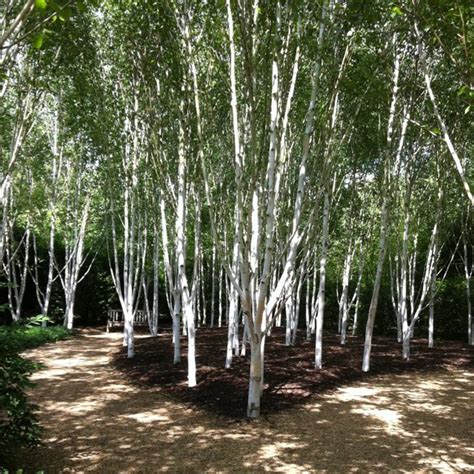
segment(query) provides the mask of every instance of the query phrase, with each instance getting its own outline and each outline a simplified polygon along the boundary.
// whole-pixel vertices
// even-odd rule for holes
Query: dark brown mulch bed
[[[387,373],[420,373],[455,368],[474,369],[474,349],[461,342],[449,341],[438,342],[438,346],[433,349],[428,349],[426,340],[413,340],[410,361],[402,361],[400,344],[390,338],[376,337],[373,342],[370,374],[361,372],[361,360],[363,349],[363,337],[350,337],[344,347],[340,345],[338,335],[326,334],[323,341],[323,370],[314,370],[314,341],[305,341],[303,331],[295,347],[284,346],[284,329],[276,328],[267,340],[265,352],[265,389],[262,399],[262,414],[267,415],[306,402],[311,397],[346,383],[365,379]],[[132,382],[157,388],[182,402],[227,418],[241,419],[245,413],[249,368],[249,357],[234,357],[231,369],[224,369],[226,341],[226,328],[199,328],[197,335],[197,373],[198,385],[194,388],[187,388],[186,337],[181,337],[182,361],[178,366],[173,365],[173,351],[170,328],[161,329],[158,338],[147,337],[136,340],[136,356],[132,359],[127,359],[125,350],[121,350],[114,358],[114,365]]]

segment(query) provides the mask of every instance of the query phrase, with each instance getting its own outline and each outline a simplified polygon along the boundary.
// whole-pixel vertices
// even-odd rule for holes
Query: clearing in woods
[[[154,472],[158,470],[188,472],[252,472],[269,471],[292,472],[320,471],[345,472],[350,470],[371,471],[431,471],[454,472],[474,470],[473,408],[474,390],[473,351],[465,345],[452,343],[430,352],[420,343],[414,345],[412,362],[403,364],[389,343],[381,342],[374,353],[373,374],[363,375],[358,368],[357,351],[340,348],[330,335],[326,340],[324,368],[319,374],[311,368],[312,352],[305,342],[294,348],[280,348],[280,337],[273,337],[266,354],[267,386],[263,397],[262,418],[254,423],[244,420],[246,361],[235,357],[232,370],[221,369],[224,360],[213,339],[225,337],[224,331],[203,329],[198,340],[198,388],[185,388],[185,357],[178,371],[171,372],[169,333],[161,334],[157,339],[138,337],[136,361],[123,359],[120,333],[106,334],[97,330],[81,330],[78,337],[29,351],[29,356],[45,365],[34,377],[37,386],[31,395],[40,408],[40,421],[45,429],[43,447],[19,454],[18,460],[6,467],[47,471]],[[277,370],[284,365],[293,367],[288,374]],[[352,349],[361,342],[351,339]],[[283,357],[288,363],[280,366]]]

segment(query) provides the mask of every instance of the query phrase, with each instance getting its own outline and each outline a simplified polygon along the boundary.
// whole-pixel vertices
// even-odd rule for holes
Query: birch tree
[[[373,331],[379,296],[382,274],[386,251],[386,244],[388,228],[388,222],[390,191],[389,188],[393,171],[393,160],[392,156],[393,150],[393,145],[394,123],[398,97],[401,54],[398,49],[397,38],[394,34],[392,43],[395,50],[394,57],[391,100],[387,125],[386,145],[383,169],[381,206],[380,217],[380,231],[378,257],[373,289],[366,326],[362,370],[368,373],[370,366],[370,355],[372,344]]]
[[[74,317],[74,308],[77,285],[82,281],[87,274],[87,272],[80,277],[80,272],[85,262],[85,258],[84,247],[91,202],[90,191],[84,183],[85,178],[79,164],[77,169],[72,162],[67,162],[66,167],[64,181],[64,187],[67,193],[64,220],[67,226],[67,230],[62,232],[65,238],[64,244],[65,254],[64,265],[58,269],[58,274],[64,291],[65,303],[64,326],[68,329],[72,329]],[[81,198],[86,193],[85,199]]]

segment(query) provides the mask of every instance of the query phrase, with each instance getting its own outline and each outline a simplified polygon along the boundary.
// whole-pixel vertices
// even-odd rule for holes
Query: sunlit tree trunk
[[[405,214],[402,243],[402,253],[400,261],[399,293],[398,314],[398,318],[402,324],[402,341],[404,354],[406,353],[410,338],[410,331],[408,317],[407,299],[408,271],[408,248],[410,220],[410,206],[412,182],[408,176],[407,178],[405,199],[404,208]]]
[[[185,186],[186,172],[186,163],[184,153],[184,132],[182,124],[180,124],[180,141],[179,152],[178,175],[177,204],[176,229],[176,236],[177,240],[176,253],[178,268],[178,276],[182,307],[183,315],[186,321],[186,325],[188,338],[188,386],[193,388],[196,384],[195,340],[195,321],[186,272],[186,268],[185,263],[186,259],[185,238],[185,196],[186,190]]]
[[[64,271],[64,276],[61,276],[61,281],[65,295],[65,307],[64,326],[68,329],[72,329],[73,325],[75,298],[77,286],[87,273],[81,278],[79,278],[80,271],[84,263],[84,242],[86,234],[86,228],[89,212],[89,201],[87,201],[81,215],[79,221],[74,224],[80,228],[75,231],[74,239],[69,243],[69,247],[66,253],[66,259]]]
[[[223,303],[223,293],[224,289],[223,288],[225,281],[225,275],[224,270],[223,268],[219,268],[219,274],[218,272],[219,277],[218,286],[218,328],[222,327]]]
[[[392,95],[387,130],[387,134],[384,169],[381,211],[380,218],[380,228],[379,247],[376,270],[366,326],[362,367],[363,372],[368,372],[370,368],[370,356],[372,345],[372,339],[376,313],[377,309],[384,262],[386,251],[386,244],[388,229],[389,197],[389,191],[387,188],[391,181],[391,159],[394,121],[398,96],[398,84],[400,68],[400,55],[397,51],[395,55],[392,84],[393,82]],[[393,41],[396,48],[396,35],[394,35]]]
[[[238,306],[238,293],[236,288],[231,284],[229,288],[228,309],[228,330],[225,368],[231,368],[233,353],[238,353],[238,333],[239,321],[238,315],[239,311]],[[234,217],[235,229],[232,258],[232,268],[233,274],[237,275],[239,272],[240,249],[241,229],[241,205],[238,201],[235,206]]]
[[[317,290],[319,286],[317,278],[317,269],[319,260],[319,256],[317,251],[315,250],[314,260],[313,265],[313,278],[312,282],[311,305],[311,310],[309,318],[309,325],[307,328],[307,338],[308,342],[311,338],[311,335],[315,333],[316,319],[318,303],[317,294]]]
[[[290,292],[286,299],[285,304],[286,323],[285,340],[285,345],[288,346],[292,345],[292,334],[294,326],[295,311],[294,298],[293,292]]]
[[[212,244],[212,249],[211,272],[211,301],[210,328],[214,327],[215,320],[216,286],[216,246],[214,242]]]
[[[9,225],[7,221],[8,217],[8,201],[14,172],[18,159],[21,147],[33,124],[32,115],[32,107],[33,99],[31,91],[27,90],[25,94],[21,96],[20,101],[16,115],[15,123],[6,162],[1,164],[0,171],[0,262],[3,262],[5,247],[5,240]]]
[[[160,257],[159,238],[159,234],[158,225],[155,220],[153,231],[153,275],[153,292],[152,315],[152,319],[151,332],[153,336],[157,336],[158,332],[159,316],[159,273]]]
[[[15,37],[22,28],[24,24],[32,12],[35,4],[35,0],[26,0],[23,6],[19,12],[13,20],[5,29],[2,33],[0,40],[0,51],[6,45],[8,41],[14,39]],[[4,59],[2,54],[0,57],[2,60]]]
[[[47,277],[44,293],[41,288],[41,284],[38,273],[39,262],[36,241],[36,237],[33,233],[34,267],[33,279],[35,284],[37,300],[41,310],[41,314],[43,318],[42,324],[43,328],[47,326],[47,318],[49,309],[54,278],[55,252],[57,209],[57,203],[59,183],[63,164],[63,156],[62,148],[59,144],[59,124],[58,111],[56,108],[52,113],[49,133],[50,147],[52,155],[51,166],[50,188],[48,204],[49,231],[48,252],[48,266]]]
[[[112,233],[113,262],[110,266],[111,274],[122,309],[124,321],[123,346],[127,348],[127,358],[134,358],[134,319],[139,301],[139,294],[141,290],[141,274],[143,267],[144,250],[142,220],[140,214],[139,166],[141,154],[141,140],[142,132],[138,114],[139,105],[135,79],[128,85],[131,89],[131,97],[126,97],[130,101],[126,103],[125,112],[124,127],[125,135],[122,150],[121,170],[124,174],[122,207],[123,213],[120,219],[123,232],[122,236],[123,242],[122,265],[119,259],[119,237],[116,227],[117,215],[114,202],[117,197],[113,195],[110,196],[110,210]],[[124,99],[128,93],[121,81],[119,86]]]
[[[318,370],[322,368],[322,338],[324,317],[325,303],[326,270],[328,247],[329,225],[329,219],[330,199],[327,191],[324,196],[323,217],[321,244],[321,250],[319,266],[319,274],[318,307],[316,319],[315,361],[315,366]]]
[[[365,262],[365,257],[363,253],[363,249],[361,244],[360,258],[358,274],[358,278],[355,291],[354,292],[353,297],[351,301],[351,306],[354,306],[352,333],[353,337],[357,334],[358,324],[358,313],[360,301],[360,295],[364,270]]]
[[[474,259],[472,253],[473,246],[470,243],[469,237],[471,233],[469,226],[470,221],[469,216],[470,209],[468,209],[468,216],[465,220],[462,235],[463,248],[462,257],[465,279],[467,303],[468,338],[468,344],[474,345],[474,324],[472,316],[471,284],[472,276],[474,272]]]
[[[423,45],[422,35],[420,31],[416,20],[416,16],[412,16],[415,20],[414,25],[415,32],[418,40],[418,52],[420,56],[423,75],[426,87],[433,109],[441,130],[443,138],[446,144],[451,157],[454,162],[457,171],[464,190],[469,200],[471,206],[474,206],[474,197],[460,159],[453,143],[446,124],[439,110],[437,101],[431,83],[432,78],[428,68],[424,43]]]
[[[349,317],[349,286],[351,271],[352,263],[355,253],[356,245],[354,245],[354,249],[352,249],[352,238],[344,261],[342,284],[342,289],[341,298],[339,304],[339,316],[341,323],[341,344],[344,345],[346,341],[347,333],[347,328]]]
[[[29,262],[31,234],[30,223],[28,218],[25,231],[19,243],[14,241],[12,223],[10,223],[10,229],[6,236],[6,261],[4,264],[5,274],[7,278],[8,288],[8,303],[13,322],[20,321],[22,313],[22,306],[25,293],[29,267]]]
[[[426,299],[430,290],[432,284],[432,280],[439,254],[439,244],[438,240],[439,226],[441,215],[441,207],[442,189],[440,189],[438,196],[438,212],[432,229],[430,241],[428,248],[421,285],[420,293],[417,301],[415,301],[413,297],[411,318],[409,326],[403,334],[403,358],[408,360],[410,357],[410,344],[413,334],[414,328],[425,306]]]
[[[434,348],[434,301],[436,294],[436,266],[434,265],[433,267],[430,284],[430,291],[429,312],[429,316],[428,339],[428,344],[429,348]]]
[[[66,328],[70,330],[73,328],[73,324],[76,289],[79,283],[84,279],[88,272],[87,270],[79,279],[80,272],[85,262],[84,249],[88,219],[89,219],[90,197],[87,193],[91,190],[86,189],[84,183],[85,175],[80,163],[75,163],[66,157],[64,166],[63,179],[63,184],[66,203],[65,205],[66,217],[63,230],[65,237],[64,241],[65,253],[65,258],[64,265],[57,271],[64,292],[65,304],[65,310],[63,323]]]
[[[174,364],[178,364],[181,360],[180,337],[181,300],[178,277],[172,266],[169,248],[168,229],[165,208],[165,203],[163,199],[161,199],[160,204],[163,256],[165,271],[169,288],[168,292],[169,294],[168,305],[171,316],[172,316],[174,356]]]

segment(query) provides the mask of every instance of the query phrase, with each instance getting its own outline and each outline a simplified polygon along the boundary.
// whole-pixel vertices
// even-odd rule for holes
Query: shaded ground
[[[262,401],[262,415],[269,415],[304,403],[327,390],[356,381],[368,380],[380,374],[412,373],[416,376],[436,370],[474,369],[474,350],[459,342],[443,342],[433,349],[428,349],[426,340],[414,340],[412,347],[411,361],[403,361],[401,357],[401,346],[393,339],[377,338],[373,344],[370,375],[361,371],[361,358],[363,350],[363,338],[349,337],[346,345],[341,347],[338,335],[325,335],[323,342],[323,370],[314,370],[314,341],[299,340],[297,346],[285,347],[283,329],[276,327],[271,337],[267,338],[265,353],[265,392]],[[117,351],[113,364],[132,382],[159,388],[164,392],[194,407],[228,418],[241,419],[246,410],[246,400],[248,387],[249,357],[234,357],[231,370],[224,367],[227,333],[227,328],[200,328],[196,343],[198,388],[192,389],[187,388],[187,338],[181,337],[182,361],[177,367],[173,363],[173,352],[170,329],[165,329],[158,338],[145,337],[136,342],[136,358],[127,359],[125,349]]]
[[[258,422],[233,421],[196,407],[197,401],[183,403],[177,399],[178,392],[131,383],[114,365],[110,362],[119,349],[120,334],[107,335],[96,331],[83,331],[78,338],[39,348],[30,352],[31,356],[45,364],[45,368],[35,375],[37,385],[32,395],[41,408],[40,419],[45,428],[45,446],[33,451],[19,453],[16,462],[11,462],[9,467],[25,467],[27,473],[44,468],[46,473],[61,472],[289,472],[410,471],[468,472],[474,470],[473,431],[474,374],[471,366],[472,354],[461,350],[450,362],[446,356],[438,360],[445,368],[403,371],[383,374],[384,367],[379,367],[379,374],[354,381],[333,383],[333,389],[308,398],[295,409],[270,414]],[[137,340],[137,352],[158,341]],[[269,379],[268,397],[278,384]],[[285,381],[281,390],[295,392]],[[325,363],[329,370],[332,361],[328,353]],[[299,359],[295,351],[293,360],[296,367]],[[200,373],[201,383],[205,383],[204,373]],[[454,363],[460,356],[465,362]],[[269,350],[267,360],[272,358]]]

